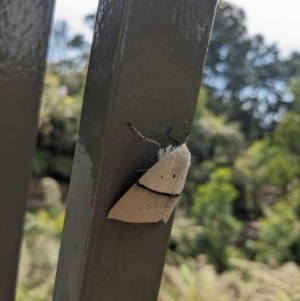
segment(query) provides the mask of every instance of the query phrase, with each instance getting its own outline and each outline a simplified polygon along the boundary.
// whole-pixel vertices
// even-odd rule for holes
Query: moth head
[[[177,148],[183,144],[179,143],[177,143],[175,144],[171,144],[165,148],[161,147],[158,152],[158,160],[159,160],[173,151]]]
[[[159,149],[158,154],[158,160],[159,160],[173,151],[177,148],[184,144],[175,139],[170,136],[170,133],[172,129],[172,126],[167,133],[168,136],[171,141],[173,141],[173,143],[166,147],[167,148],[162,147]],[[189,137],[189,135],[188,135],[184,143],[185,145]]]

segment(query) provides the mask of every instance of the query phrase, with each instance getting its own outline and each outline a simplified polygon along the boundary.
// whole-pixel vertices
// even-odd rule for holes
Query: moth
[[[109,212],[107,218],[119,220],[124,222],[135,223],[152,223],[162,221],[166,224],[169,219],[183,190],[186,180],[188,170],[190,165],[191,157],[190,153],[185,143],[181,143],[170,136],[171,127],[168,133],[168,137],[174,142],[165,148],[157,142],[145,137],[135,127],[128,123],[133,130],[145,141],[151,142],[159,146],[158,157],[158,161],[126,192],[112,208]]]

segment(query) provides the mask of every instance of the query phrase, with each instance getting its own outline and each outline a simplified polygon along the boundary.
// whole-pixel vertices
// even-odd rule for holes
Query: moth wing
[[[113,207],[110,211],[107,217],[109,219],[115,219],[126,222],[135,223],[148,223],[157,222],[163,220],[164,224],[167,222],[176,205],[179,196],[175,197],[171,197],[164,195],[158,194],[138,186],[137,184],[134,184],[119,200]]]
[[[172,195],[179,195],[182,191],[184,187],[188,171],[190,164],[191,157],[190,153],[185,144],[184,144],[179,147],[165,156],[161,159],[154,165],[139,179],[138,183],[154,191],[161,193],[166,193]]]

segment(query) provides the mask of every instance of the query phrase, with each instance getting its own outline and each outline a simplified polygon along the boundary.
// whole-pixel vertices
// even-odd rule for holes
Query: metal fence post
[[[0,5],[0,275],[0,300],[14,301],[15,287],[23,222],[27,199],[28,188],[30,179],[31,163],[34,152],[37,127],[37,118],[45,66],[46,51],[53,4],[53,0],[34,0],[30,1],[18,0],[1,0]]]
[[[54,296],[54,301],[88,301],[97,300],[148,301],[157,299],[172,222],[172,218],[166,225],[161,222],[153,224],[130,224],[106,219],[109,209],[139,177],[133,171],[151,166],[155,162],[156,148],[139,140],[127,125],[128,120],[146,135],[166,145],[167,141],[165,134],[171,125],[174,129],[174,137],[180,137],[190,131],[194,113],[217,0],[164,0],[143,1],[131,0],[112,1],[100,0],[97,17],[78,140],[75,156],[57,273]]]

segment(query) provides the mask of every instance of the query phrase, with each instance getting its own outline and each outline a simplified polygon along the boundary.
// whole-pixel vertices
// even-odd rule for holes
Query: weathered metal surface
[[[53,0],[33,0],[29,1],[19,0],[0,0],[0,7],[0,296],[0,299],[7,301],[14,300],[14,296],[20,245],[31,169],[31,163],[35,146],[38,111],[43,79],[48,36],[52,12]]]
[[[173,136],[183,140],[191,127],[216,4],[217,0],[143,1],[132,0],[124,1],[109,1],[102,0],[99,5],[89,70],[86,88],[79,136],[75,157],[55,287],[54,301],[104,300],[141,301],[156,300],[159,288],[172,222],[171,218],[166,225],[161,222],[153,224],[131,224],[106,219],[109,209],[139,177],[133,171],[149,167],[155,163],[157,149],[152,145],[142,142],[127,125],[128,120],[147,136],[155,139],[165,145],[170,144],[165,134],[171,125],[174,129]]]

